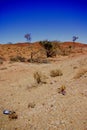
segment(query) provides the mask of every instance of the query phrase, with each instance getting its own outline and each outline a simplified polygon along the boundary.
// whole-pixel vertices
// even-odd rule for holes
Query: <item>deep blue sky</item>
[[[27,40],[23,36],[27,33],[31,33],[32,38],[32,42],[42,40],[48,39],[49,40],[71,41],[72,41],[72,36],[76,35],[77,36],[80,38],[76,41],[83,43],[87,43],[87,0],[0,0],[0,43],[6,43],[10,42],[14,43],[19,42],[23,42]]]

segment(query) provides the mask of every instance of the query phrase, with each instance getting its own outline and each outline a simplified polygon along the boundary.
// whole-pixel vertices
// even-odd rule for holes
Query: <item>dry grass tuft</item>
[[[0,56],[0,64],[3,64],[3,62],[5,59],[4,58]]]
[[[63,74],[61,70],[57,69],[56,70],[52,70],[50,73],[50,75],[51,77],[62,76]]]
[[[31,89],[37,88],[38,86],[38,84],[34,83],[35,84],[31,84],[31,85],[26,87],[26,90],[31,91]]]
[[[78,71],[74,78],[77,79],[81,77],[86,73],[87,73],[87,69],[82,69],[78,70]]]
[[[0,70],[6,70],[8,68],[6,67],[2,67],[4,68],[0,68]]]
[[[38,84],[41,83],[41,74],[39,72],[35,72],[34,74],[34,78]]]
[[[41,72],[35,72],[34,75],[34,79],[37,81],[35,82],[39,84],[42,83],[46,84],[46,79],[45,81],[46,77],[46,76],[41,74]]]
[[[20,56],[15,56],[17,57],[12,57],[11,56],[10,61],[17,62],[25,62],[26,59],[25,58]]]
[[[0,64],[3,64],[3,62],[0,58]]]
[[[28,108],[34,108],[36,104],[33,102],[32,102],[28,104]]]

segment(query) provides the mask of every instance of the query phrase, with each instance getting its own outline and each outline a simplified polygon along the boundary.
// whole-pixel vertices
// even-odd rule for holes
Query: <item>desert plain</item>
[[[40,63],[34,62],[36,63],[26,62],[15,62],[9,61],[9,57],[20,53],[20,55],[25,56],[27,59],[30,54],[28,49],[28,45],[22,45],[20,50],[20,46],[19,44],[17,45],[0,45],[0,55],[5,59],[1,65],[0,63],[0,130],[87,130],[87,45],[83,46],[84,45],[77,44],[76,48],[70,53],[66,55],[58,55],[54,57],[49,58],[51,57],[45,59],[49,62],[45,63]],[[17,119],[9,119],[9,115],[7,115],[3,114],[4,109],[5,110],[15,111],[17,115]],[[53,71],[60,71],[62,74],[52,76],[51,73]],[[65,88],[65,94],[64,94],[58,90],[62,88],[63,85]],[[34,77],[36,73],[39,73],[39,82],[37,82],[38,79]],[[39,47],[39,46],[36,42],[35,44],[36,48],[37,51]],[[64,46],[64,47],[68,46],[68,42]],[[69,43],[70,45],[73,43]]]

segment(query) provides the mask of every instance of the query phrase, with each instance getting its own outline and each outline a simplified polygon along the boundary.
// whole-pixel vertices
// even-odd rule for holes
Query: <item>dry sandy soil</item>
[[[26,63],[14,62],[16,63],[7,62],[7,61],[0,65],[0,130],[87,130],[87,54],[78,54],[80,55],[60,56],[56,58],[53,58],[54,61],[52,61],[46,64]],[[10,120],[8,116],[8,115],[3,114],[3,110],[5,110],[5,109],[17,112],[18,117],[19,118]],[[41,72],[42,78],[42,80],[46,83],[43,83],[37,84],[34,78],[34,73],[37,72]],[[51,77],[50,74],[51,70],[55,70],[58,69],[64,74],[61,76]],[[58,93],[58,88],[59,88],[63,85],[67,88],[65,90],[67,94],[63,95],[62,93]]]

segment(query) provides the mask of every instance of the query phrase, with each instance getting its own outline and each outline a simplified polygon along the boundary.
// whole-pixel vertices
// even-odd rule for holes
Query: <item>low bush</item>
[[[20,56],[15,56],[17,57],[12,57],[11,56],[10,61],[19,62],[25,62],[25,58]]]
[[[42,41],[40,41],[40,46],[41,44],[42,48],[43,46],[46,52],[46,56],[48,57],[52,57],[56,56],[56,47],[54,43],[50,41],[46,40]]]
[[[73,77],[76,79],[77,79],[81,77],[86,73],[87,73],[87,69],[85,68],[86,69],[82,69],[78,70],[77,74]]]
[[[39,72],[35,72],[34,74],[34,78],[38,84],[41,83],[41,74]]]
[[[62,76],[63,74],[61,70],[57,69],[56,70],[52,70],[50,73],[50,75],[51,77]]]
[[[3,62],[0,58],[0,64],[3,64]]]
[[[33,102],[32,102],[28,104],[28,108],[34,108],[36,104]]]
[[[27,62],[34,63],[41,63],[39,64],[45,63],[46,64],[50,62],[46,59],[41,59],[37,58],[32,60],[30,59],[28,59]]]
[[[16,57],[12,57],[11,56],[10,61],[17,62],[18,62],[18,59]]]
[[[0,64],[3,64],[3,61],[6,60],[2,57],[0,57]]]
[[[35,82],[39,84],[42,83],[46,84],[46,80],[44,79],[48,78],[44,75],[43,75],[39,72],[35,72],[34,75],[34,79],[37,81]]]

